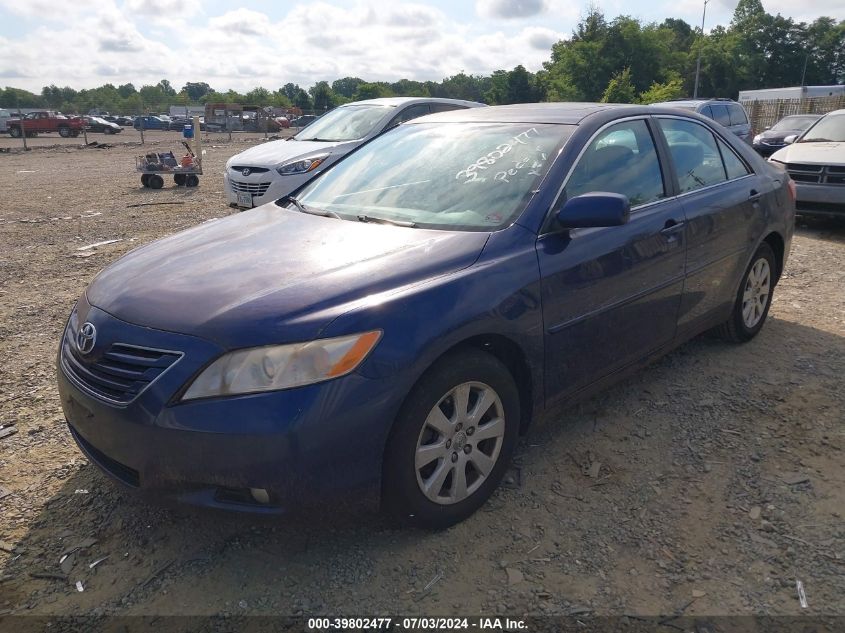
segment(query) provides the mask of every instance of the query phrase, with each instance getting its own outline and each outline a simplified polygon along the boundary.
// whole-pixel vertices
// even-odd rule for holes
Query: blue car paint
[[[777,233],[788,254],[793,219],[784,202],[785,181],[778,182],[768,166],[740,142],[724,137],[758,171],[735,186],[759,192],[747,231],[735,236],[733,215],[706,191],[662,201],[621,227],[548,232],[547,217],[562,182],[586,141],[602,126],[623,114],[659,116],[660,109],[597,107],[575,117],[579,125],[559,154],[539,191],[512,226],[490,233],[432,231],[338,221],[268,205],[172,236],[133,252],[98,275],[77,307],[71,322],[93,321],[101,333],[100,349],[111,340],[180,351],[185,355],[134,402],[122,409],[104,404],[58,373],[64,412],[85,453],[114,475],[109,459],[138,472],[141,488],[162,491],[197,504],[236,507],[215,497],[216,488],[266,488],[271,494],[272,507],[247,506],[251,510],[276,511],[330,497],[378,500],[383,448],[402,401],[425,370],[446,351],[468,341],[506,348],[513,354],[523,392],[523,416],[529,420],[551,405],[584,394],[607,378],[727,318],[741,272],[764,237]],[[227,350],[254,345],[300,341],[372,330],[383,329],[382,341],[354,374],[315,385],[268,393],[180,402],[179,395],[199,371]],[[706,285],[718,271],[731,281],[714,291]],[[680,222],[683,230],[662,234],[668,220]]]

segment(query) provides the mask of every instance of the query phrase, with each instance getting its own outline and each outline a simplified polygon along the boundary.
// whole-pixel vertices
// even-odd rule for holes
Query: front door
[[[649,124],[643,117],[616,123],[599,132],[592,140],[571,173],[556,209],[568,198],[597,190],[626,194],[633,205],[629,222],[623,226],[550,231],[538,239],[537,247],[541,276],[546,358],[545,362],[546,392],[549,401],[577,392],[596,380],[641,358],[673,340],[684,281],[686,240],[686,224],[681,204],[669,195]]]

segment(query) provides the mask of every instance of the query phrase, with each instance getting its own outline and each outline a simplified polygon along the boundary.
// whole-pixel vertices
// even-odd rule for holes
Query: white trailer
[[[784,99],[800,99],[817,97],[838,96],[845,95],[845,85],[832,85],[828,86],[814,86],[792,87],[740,91],[738,100],[741,102],[754,101],[762,101]]]

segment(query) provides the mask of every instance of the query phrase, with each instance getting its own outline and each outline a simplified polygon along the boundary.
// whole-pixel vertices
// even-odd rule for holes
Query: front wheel
[[[12,127],[10,128],[9,129],[9,133],[11,137],[16,138],[20,138],[21,136],[21,129],[18,127]]]
[[[739,287],[731,316],[720,328],[720,334],[726,339],[733,342],[745,342],[751,340],[763,327],[771,304],[776,278],[776,258],[768,243],[762,243],[754,255]]]
[[[506,366],[490,354],[470,349],[447,355],[430,368],[413,389],[398,415],[386,447],[383,468],[383,499],[386,510],[404,523],[437,529],[449,527],[469,517],[490,497],[504,475],[517,441],[520,417],[519,392]]]
[[[67,138],[71,136],[71,130],[67,127],[60,127],[58,131],[59,131],[60,136],[64,138]]]

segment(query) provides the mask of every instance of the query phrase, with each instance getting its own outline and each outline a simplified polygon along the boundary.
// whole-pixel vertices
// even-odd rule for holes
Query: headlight
[[[763,137],[762,135],[756,135],[753,139],[753,143],[756,144],[760,143]]]
[[[366,357],[381,337],[381,330],[359,334],[287,345],[258,347],[231,352],[217,359],[194,380],[182,399],[186,400],[216,396],[224,396],[283,389],[307,385],[343,376],[353,371]]]
[[[321,155],[298,159],[282,164],[275,169],[281,175],[295,175],[309,172],[315,169],[326,160],[329,154],[321,154]]]

